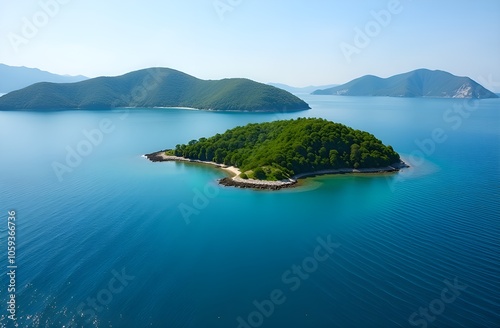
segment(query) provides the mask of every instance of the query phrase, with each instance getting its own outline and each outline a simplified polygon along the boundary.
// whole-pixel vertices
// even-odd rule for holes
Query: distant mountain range
[[[278,83],[269,83],[267,84],[284,90],[292,93],[301,94],[309,94],[316,90],[320,89],[324,89],[331,88],[337,86],[338,86],[338,84],[334,84],[319,86],[296,87],[295,87],[284,84]]]
[[[77,76],[59,75],[40,70],[35,68],[17,67],[0,64],[0,94],[6,93],[26,87],[35,83],[42,82],[69,83],[82,81],[88,79],[87,77],[81,75]]]
[[[100,77],[74,83],[38,83],[22,89],[8,93],[0,98],[0,110],[39,109],[102,109],[118,107],[186,107],[211,110],[257,111],[289,111],[310,109],[309,105],[302,100],[288,92],[278,88],[246,79],[238,78],[215,80],[202,80],[179,71],[167,68],[149,68],[114,77]]]
[[[419,69],[410,72],[397,75],[387,78],[382,78],[371,75],[367,75],[338,86],[321,90],[316,90],[311,94],[318,95],[368,96],[410,97],[460,98],[499,98],[496,94],[488,90],[468,77],[459,77],[444,71],[423,69]]]

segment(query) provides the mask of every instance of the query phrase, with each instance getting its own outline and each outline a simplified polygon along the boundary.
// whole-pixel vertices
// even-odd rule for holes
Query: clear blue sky
[[[134,70],[154,66],[171,67],[201,78],[246,77],[262,82],[280,82],[296,86],[342,83],[365,74],[372,74],[384,77],[418,68],[442,69],[457,75],[468,76],[500,92],[500,0],[399,0],[343,1],[331,0],[142,0],[62,0],[16,1],[0,0],[0,63],[16,66],[34,67],[60,74],[81,74],[91,77],[103,75],[118,75]],[[354,46],[355,28],[363,29],[372,27],[368,45],[364,44],[347,60],[341,49],[342,43]],[[392,13],[388,24],[376,23],[371,11],[387,10],[392,2],[399,3],[397,13]],[[44,13],[40,3],[59,3],[64,3],[50,16]],[[225,4],[227,11],[221,17],[214,8],[214,3]],[[24,28],[26,21],[40,25],[37,32]]]

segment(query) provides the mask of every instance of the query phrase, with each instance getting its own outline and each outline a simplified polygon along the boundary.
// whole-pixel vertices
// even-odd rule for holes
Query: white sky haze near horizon
[[[86,0],[56,0],[20,1],[0,0],[0,63],[15,66],[33,67],[59,74],[84,75],[91,77],[119,75],[135,70],[155,66],[173,68],[204,79],[218,79],[228,77],[246,77],[263,83],[276,82],[297,86],[343,83],[363,75],[370,74],[386,77],[419,68],[439,69],[461,76],[468,76],[496,92],[500,92],[500,0],[468,1],[394,0],[348,1],[326,0],[303,1],[225,0],[180,0],[160,1],[110,0],[106,1]],[[214,4],[219,4],[219,12],[215,9]]]

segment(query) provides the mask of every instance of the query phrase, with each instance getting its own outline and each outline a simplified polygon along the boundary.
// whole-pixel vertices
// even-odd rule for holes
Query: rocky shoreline
[[[359,173],[372,174],[396,172],[403,168],[409,167],[405,162],[401,161],[386,167],[376,168],[371,168],[353,169],[349,168],[325,170],[303,173],[295,175],[293,178],[279,181],[271,181],[248,179],[243,179],[239,177],[240,172],[238,168],[233,167],[229,167],[225,165],[212,162],[188,159],[183,157],[171,156],[165,154],[165,150],[143,155],[150,161],[155,162],[176,161],[209,164],[225,170],[234,175],[233,177],[227,177],[219,179],[218,183],[224,186],[265,190],[278,190],[295,186],[300,178],[330,174],[340,174]]]
[[[156,152],[153,153],[142,155],[152,162],[161,162],[166,161],[164,153],[168,150],[164,150]]]
[[[266,190],[278,190],[291,187],[297,183],[297,180],[285,181],[287,182],[281,181],[273,181],[253,180],[249,179],[247,180],[235,177],[231,178],[230,177],[226,177],[218,180],[219,184],[230,187],[234,187],[255,189]]]

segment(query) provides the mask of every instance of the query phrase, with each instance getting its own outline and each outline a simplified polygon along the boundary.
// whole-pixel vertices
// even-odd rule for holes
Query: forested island
[[[478,83],[468,77],[460,77],[444,71],[424,69],[419,69],[413,71],[384,78],[371,75],[367,75],[353,80],[345,84],[321,90],[316,90],[311,94],[318,95],[364,96],[410,97],[454,98],[473,98],[477,99],[490,98],[499,98],[496,94],[488,90]]]
[[[398,171],[403,165],[399,155],[391,146],[387,146],[370,133],[353,129],[341,124],[318,118],[300,118],[293,120],[284,120],[265,123],[255,123],[237,127],[212,137],[193,140],[186,144],[179,144],[173,149],[145,155],[152,161],[165,161],[174,160],[210,163],[223,168],[228,168],[237,176],[232,179],[222,179],[222,183],[227,185],[246,186],[266,185],[274,187],[292,184],[299,178],[310,175],[334,173]],[[261,183],[266,180],[270,183]]]
[[[22,89],[8,93],[0,98],[0,110],[28,110],[107,109],[121,107],[146,108],[163,107],[176,107],[224,111],[240,111],[279,112],[305,110],[310,109],[309,105],[299,98],[284,90],[268,85],[242,78],[231,78],[219,80],[203,80],[173,69],[165,68],[149,68],[114,77],[100,77],[74,83],[51,83],[45,82],[37,83]]]

